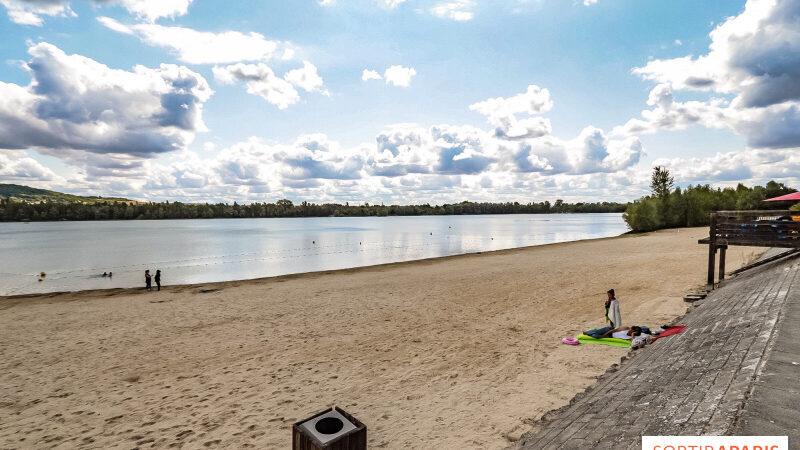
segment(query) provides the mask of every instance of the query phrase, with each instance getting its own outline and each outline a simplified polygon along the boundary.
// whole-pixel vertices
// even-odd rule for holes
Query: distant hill
[[[74,202],[87,203],[112,202],[130,202],[130,200],[124,198],[108,197],[86,196],[80,196],[48,190],[34,188],[26,186],[13,184],[0,184],[0,198],[8,198],[19,201],[23,201],[31,203],[37,203],[47,201],[63,203],[70,203]]]

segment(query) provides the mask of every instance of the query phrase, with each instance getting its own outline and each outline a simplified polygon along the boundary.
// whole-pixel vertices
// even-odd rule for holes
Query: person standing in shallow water
[[[605,320],[614,328],[618,328],[622,326],[622,322],[618,298],[615,297],[615,293],[614,289],[610,289],[607,293],[607,299],[605,305],[606,315]]]
[[[151,283],[151,276],[149,270],[146,270],[145,273],[146,290],[150,291],[152,290]]]
[[[161,270],[157,270],[154,279],[157,286],[157,290],[160,291],[161,287]]]

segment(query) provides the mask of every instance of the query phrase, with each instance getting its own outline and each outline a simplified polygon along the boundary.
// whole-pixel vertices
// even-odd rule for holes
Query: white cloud
[[[240,63],[226,66],[215,66],[212,70],[217,81],[226,84],[233,84],[238,81],[246,84],[248,92],[261,97],[270,103],[275,105],[280,109],[284,109],[300,100],[300,95],[294,86],[300,87],[308,92],[318,92],[324,95],[329,96],[328,90],[323,89],[323,80],[317,73],[316,67],[305,60],[303,67],[289,71],[282,78],[277,76],[270,67],[263,63],[253,64]]]
[[[707,54],[696,57],[688,56],[664,60],[652,60],[643,67],[634,69],[634,73],[660,84],[651,92],[649,102],[655,108],[642,112],[643,119],[633,119],[614,131],[618,134],[632,134],[654,132],[663,129],[681,129],[693,124],[716,128],[726,127],[745,137],[748,145],[754,148],[800,148],[800,26],[800,2],[765,0],[748,0],[742,13],[725,21],[710,33],[711,43]],[[707,91],[734,97],[730,101],[713,97],[706,101],[679,102],[674,99],[673,90]]]
[[[193,0],[115,0],[129,11],[145,19],[152,21],[162,17],[172,17],[186,15],[189,6]]]
[[[536,117],[517,120],[517,114],[525,114],[532,115],[539,114],[549,111],[552,107],[553,103],[550,98],[548,90],[535,85],[529,85],[526,92],[507,98],[499,97],[489,99],[473,104],[469,108],[486,116],[489,123],[496,127],[495,135],[510,138],[527,138],[544,136],[551,132],[550,120],[544,118]]]
[[[695,58],[690,56],[665,60],[655,60],[633,71],[646,79],[669,84],[676,89],[709,90],[721,93],[739,93],[738,101],[745,107],[762,107],[800,98],[800,29],[797,25],[800,18],[800,4],[792,1],[760,0],[748,0],[742,13],[725,21],[710,33],[711,41],[709,53]]]
[[[795,148],[800,150],[800,102],[787,102],[782,104],[774,105],[767,107],[727,111],[729,126],[735,131],[745,137],[749,146],[756,147],[781,149],[786,148]]]
[[[693,125],[699,125],[710,128],[724,128],[731,125],[729,111],[726,107],[728,102],[721,99],[714,99],[705,102],[701,101],[677,102],[669,85],[661,83],[650,92],[647,104],[655,108],[641,112],[643,119],[632,119],[622,126],[615,127],[611,134],[618,135],[630,135],[654,133],[660,130],[681,130]]]
[[[338,143],[330,141],[322,134],[301,135],[293,144],[269,144],[258,138],[253,137],[219,151],[211,159],[201,160],[194,156],[186,156],[162,169],[157,180],[150,179],[149,186],[156,189],[160,186],[185,189],[200,188],[207,190],[238,188],[256,192],[278,192],[290,186],[307,188],[320,186],[327,180],[355,180],[363,177],[362,169],[364,164],[363,151],[359,149],[342,149]]]
[[[405,67],[401,65],[393,65],[385,69],[383,76],[377,71],[369,69],[363,69],[361,77],[362,81],[379,80],[384,79],[386,84],[390,84],[401,87],[409,87],[412,79],[416,74],[416,69],[409,67]]]
[[[107,27],[121,33],[136,35],[149,44],[170,47],[182,61],[193,64],[223,64],[242,61],[260,61],[254,65],[241,63],[224,66],[215,66],[212,70],[218,82],[232,84],[239,80],[246,83],[248,92],[261,97],[282,109],[298,102],[300,98],[295,86],[309,92],[319,92],[325,95],[329,95],[315,65],[305,60],[302,67],[288,71],[283,78],[277,76],[270,67],[261,61],[276,58],[286,60],[294,57],[294,50],[289,44],[268,40],[261,34],[252,32],[248,34],[232,31],[218,33],[204,32],[182,27],[169,27],[152,24],[126,25],[107,17],[101,17],[97,19]]]
[[[69,0],[0,0],[0,4],[6,7],[10,20],[19,24],[41,26],[43,21],[41,16],[75,16],[71,9]],[[152,21],[162,17],[173,17],[186,14],[192,0],[88,0],[98,6],[113,4],[119,5],[141,18]]]
[[[318,75],[316,66],[305,60],[302,68],[291,70],[286,73],[284,77],[288,82],[309,92],[319,91],[328,96],[328,92],[322,89],[323,85],[323,79]]]
[[[72,159],[70,163],[84,168],[79,178],[90,185],[145,190],[151,195],[197,200],[264,200],[265,195],[275,199],[287,197],[316,201],[344,201],[378,197],[391,201],[404,202],[459,201],[465,199],[496,201],[500,198],[518,197],[520,192],[555,192],[559,189],[580,189],[609,198],[639,192],[631,179],[631,168],[637,164],[644,150],[638,138],[609,136],[596,127],[586,127],[575,139],[563,140],[550,135],[548,119],[537,116],[553,107],[547,90],[531,85],[524,93],[507,98],[499,97],[476,103],[473,108],[487,114],[491,122],[503,124],[499,118],[511,116],[515,123],[528,129],[534,128],[533,123],[548,123],[540,132],[516,136],[466,125],[443,124],[427,127],[415,124],[398,124],[387,127],[375,137],[375,142],[346,147],[322,134],[301,135],[293,143],[270,143],[254,137],[227,147],[204,158],[186,149],[163,156],[158,160],[143,160],[135,155],[113,154],[100,161]],[[215,76],[223,82],[245,81],[250,91],[281,107],[297,100],[290,82],[276,76],[266,65],[239,64],[214,68]],[[515,114],[527,114],[532,117],[516,118]],[[618,174],[613,178],[605,177],[611,173]]]
[[[137,159],[184,148],[192,141],[196,132],[206,130],[202,118],[202,106],[212,94],[205,78],[185,67],[166,64],[154,69],[138,65],[131,71],[112,69],[91,59],[78,55],[68,55],[51,44],[41,43],[29,47],[31,59],[26,66],[33,79],[28,86],[0,82],[0,148],[11,149],[30,148],[65,159],[90,158],[92,154],[102,154],[94,163],[98,165],[118,165],[129,156]]]
[[[610,139],[600,130],[591,126],[585,128],[578,137],[566,141],[550,136],[521,141],[514,147],[510,147],[511,151],[509,162],[510,166],[509,170],[525,173],[531,172],[554,175],[564,174],[569,175],[581,175],[599,173],[612,173],[624,170],[637,164],[644,153],[644,149],[638,138]]]
[[[552,108],[553,103],[549,95],[549,90],[535,85],[528,85],[526,92],[507,98],[499,97],[493,98],[470,105],[470,109],[474,110],[482,114],[486,115],[491,123],[497,122],[501,122],[507,117],[518,113],[537,114],[543,113],[548,111]]]
[[[622,140],[609,140],[603,131],[595,127],[585,127],[577,138],[567,143],[567,154],[571,167],[571,172],[578,173],[617,172],[638,163],[643,151],[642,145],[638,138],[633,137]]]
[[[29,0],[0,0],[0,3],[7,9],[7,13],[11,21],[18,24],[27,25],[41,26],[43,22],[41,15],[52,16],[74,16],[74,12],[69,8],[69,3],[59,0],[41,0],[37,1]]]
[[[238,64],[221,67],[215,65],[213,72],[216,80],[222,83],[233,84],[238,80],[246,84],[248,93],[260,96],[268,102],[275,105],[281,110],[299,101],[299,94],[292,84],[284,79],[277,76],[270,67],[263,63],[253,64]]]
[[[800,152],[793,150],[750,149],[746,150],[724,153],[718,153],[714,156],[699,158],[663,158],[655,160],[652,164],[667,167],[675,177],[685,183],[702,184],[709,183],[735,185],[741,182],[750,184],[763,183],[770,180],[781,181],[796,186],[800,183]]]
[[[584,6],[590,6],[597,3],[599,1],[597,0],[584,0],[583,3]]]
[[[638,138],[609,138],[600,130],[594,127],[586,127],[576,139],[564,141],[548,134],[530,138],[511,140],[506,137],[468,126],[438,125],[427,129],[418,125],[404,124],[387,128],[376,137],[376,151],[367,158],[367,169],[372,175],[392,177],[403,176],[410,174],[436,174],[469,175],[490,172],[494,174],[513,172],[521,173],[578,174],[616,172],[637,164],[644,150]]]
[[[0,179],[6,181],[17,181],[21,182],[38,181],[51,181],[57,178],[54,172],[50,169],[42,165],[34,159],[29,157],[25,157],[15,158],[7,154],[0,153]]]
[[[393,177],[411,174],[435,174],[456,175],[481,173],[488,170],[499,158],[497,143],[485,131],[469,126],[438,125],[427,129],[415,124],[401,124],[390,127],[378,134],[376,138],[377,145],[374,152],[370,152],[367,162],[369,172],[375,175]]]
[[[233,84],[238,81],[246,83],[248,93],[260,96],[280,109],[284,109],[300,100],[300,96],[295,86],[299,87],[308,92],[318,92],[329,97],[329,92],[323,88],[323,80],[318,74],[315,66],[307,61],[304,61],[303,67],[288,71],[283,78],[277,76],[270,67],[263,63],[253,64],[240,63],[226,66],[215,66],[212,70],[217,81],[226,84]]]
[[[430,151],[431,145],[431,139],[428,130],[418,124],[398,124],[381,131],[376,137],[376,144],[375,151],[370,153],[368,160],[369,169],[372,174],[382,176],[399,176],[411,173],[430,173],[436,160],[434,152]]]
[[[437,17],[457,21],[468,21],[473,19],[474,14],[472,9],[475,5],[474,0],[452,0],[438,3],[430,10],[431,14]]]
[[[108,28],[119,33],[131,35],[136,35],[136,31],[134,27],[123,24],[109,17],[99,16],[96,20]]]
[[[229,31],[218,33],[204,32],[182,27],[142,23],[143,24],[126,25],[107,17],[99,17],[98,21],[110,29],[118,32],[135,35],[150,45],[170,48],[181,61],[190,64],[220,64],[244,61],[260,61],[279,57],[287,51],[292,52],[291,48],[284,48],[284,44],[266,39],[263,35],[253,32],[247,34],[236,31]]]
[[[227,147],[203,160],[190,151],[172,153],[128,169],[87,169],[72,185],[89,184],[104,194],[133,192],[135,198],[178,199],[193,201],[272,201],[282,198],[320,202],[385,201],[389,203],[450,203],[467,199],[478,201],[497,201],[501,199],[523,199],[535,192],[536,198],[586,199],[593,196],[621,200],[641,195],[647,176],[626,167],[610,176],[611,158],[599,151],[593,162],[577,170],[569,164],[570,152],[580,153],[584,136],[571,141],[560,141],[550,136],[554,146],[550,156],[542,153],[542,157],[561,158],[564,167],[557,168],[546,164],[536,170],[521,170],[513,165],[516,147],[503,145],[503,141],[482,130],[467,126],[440,125],[428,128],[407,123],[389,127],[377,136],[376,145],[343,146],[321,134],[305,135],[288,144],[268,143],[259,138],[251,138]]]
[[[376,136],[374,143],[346,147],[322,134],[301,135],[293,143],[270,143],[254,137],[225,148],[203,160],[188,150],[166,155],[169,161],[145,161],[138,166],[132,163],[125,167],[121,160],[108,167],[94,167],[86,173],[84,179],[96,183],[109,183],[124,175],[125,182],[147,187],[149,194],[193,199],[264,200],[265,195],[274,199],[286,197],[315,201],[348,201],[378,198],[399,202],[460,201],[464,199],[495,201],[499,198],[519,197],[520,192],[556,193],[560,190],[583,189],[582,195],[604,195],[606,199],[640,195],[640,183],[646,183],[646,176],[632,171],[644,152],[641,142],[635,137],[609,137],[599,128],[587,127],[574,139],[562,140],[549,134],[533,137],[512,138],[472,126],[444,124],[427,127],[416,124],[398,124],[387,127]],[[537,87],[522,94],[528,100],[523,102],[519,96],[493,101],[507,104],[506,109],[513,112],[542,112],[552,107],[549,97]],[[255,73],[250,78],[260,80],[263,74]],[[223,72],[234,77],[237,70]]]
[[[378,72],[374,70],[364,69],[362,73],[362,78],[361,76],[362,81],[377,80],[383,79],[382,78],[382,77]]]
[[[462,22],[472,20],[474,16],[473,10],[476,4],[475,0],[440,0],[427,10],[420,8],[415,9],[416,12],[422,14],[428,12],[435,17]],[[389,10],[393,10],[410,0],[373,0],[380,6]],[[337,4],[337,0],[318,0],[317,2],[320,6],[327,7]]]
[[[681,40],[677,39],[675,39],[673,43],[674,43],[674,45],[678,46],[682,46],[683,44]]]
[[[362,170],[364,162],[363,150],[358,147],[346,149],[341,147],[337,142],[331,141],[323,134],[301,135],[293,145],[273,150],[273,159],[282,165],[280,172],[284,180],[291,179],[297,182],[312,179],[350,180],[363,178]]]
[[[412,77],[416,75],[416,71],[414,68],[406,67],[399,65],[392,65],[384,71],[384,78],[386,83],[401,87],[409,87]]]
[[[391,9],[393,9],[404,3],[409,0],[377,0],[379,3]]]

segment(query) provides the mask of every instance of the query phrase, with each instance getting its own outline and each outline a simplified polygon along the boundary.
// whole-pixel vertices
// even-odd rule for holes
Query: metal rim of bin
[[[352,434],[365,428],[365,425],[339,407],[334,407],[325,410],[310,417],[294,424],[294,428],[305,431],[307,436],[311,438],[318,445],[323,447],[347,435]],[[334,417],[342,421],[343,425],[342,429],[336,433],[330,434],[321,434],[315,429],[315,425],[321,420],[328,417]]]

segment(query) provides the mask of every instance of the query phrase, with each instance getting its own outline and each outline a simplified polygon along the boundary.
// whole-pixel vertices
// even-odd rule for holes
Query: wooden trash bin
[[[293,450],[367,450],[367,427],[354,417],[338,407],[334,407],[323,411],[309,418],[299,421],[293,425]]]

